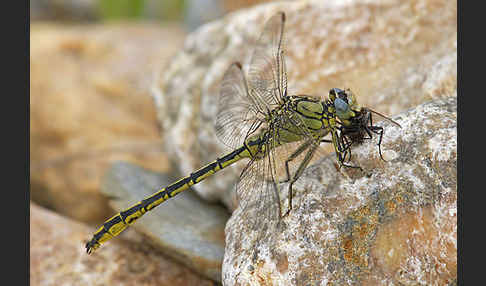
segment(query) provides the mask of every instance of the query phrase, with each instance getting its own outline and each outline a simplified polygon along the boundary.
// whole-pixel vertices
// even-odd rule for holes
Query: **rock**
[[[288,217],[284,218],[279,225],[268,223],[268,229],[255,230],[247,222],[246,216],[257,216],[254,209],[248,208],[244,211],[239,208],[234,212],[226,227],[226,246],[223,267],[223,285],[457,285],[457,102],[457,97],[448,97],[420,105],[393,118],[401,124],[401,129],[387,122],[381,123],[385,130],[382,147],[389,161],[385,162],[380,159],[376,145],[378,137],[352,149],[352,164],[360,165],[364,171],[356,169],[337,169],[335,155],[329,155],[316,164],[308,167],[294,186],[293,208]],[[285,191],[288,184],[284,183],[279,186]],[[280,192],[285,196],[281,203],[285,204],[286,191]]]
[[[92,228],[84,225],[49,211],[31,202],[30,213],[30,285],[37,285],[214,285],[213,281],[202,278],[185,267],[162,256],[155,250],[144,244],[139,236],[134,232],[128,232],[123,237],[112,242],[108,248],[88,256],[83,246]]]
[[[229,216],[228,212],[221,206],[204,202],[190,190],[183,192],[154,209],[136,222],[132,227],[151,238],[153,244],[157,247],[166,255],[194,270],[202,275],[216,281],[221,281],[221,269],[224,252],[224,228]],[[121,211],[131,206],[156,191],[176,181],[166,176],[147,171],[139,167],[126,163],[119,162],[113,165],[103,180],[102,192],[109,197],[113,198],[110,202],[112,208]],[[104,245],[99,251],[109,247],[110,241]]]
[[[67,216],[86,222],[101,222],[111,214],[106,198],[99,194],[99,186],[102,175],[113,160],[124,160],[161,172],[170,170],[161,139],[153,102],[149,92],[154,68],[164,64],[168,58],[182,42],[183,34],[176,26],[161,28],[159,24],[122,24],[79,26],[61,26],[34,22],[31,26],[30,76],[31,80],[30,99],[30,154],[31,196],[33,201]]]
[[[424,102],[439,98],[456,95],[457,83],[457,1],[430,0],[406,1],[353,1],[341,2],[309,0],[265,4],[232,13],[219,20],[203,26],[188,36],[182,49],[171,61],[159,79],[154,94],[157,104],[158,118],[164,129],[166,147],[173,161],[177,163],[181,173],[186,174],[230,150],[216,139],[213,123],[216,116],[220,82],[226,69],[235,61],[247,63],[253,49],[253,43],[260,34],[265,21],[278,11],[286,11],[286,55],[290,89],[297,93],[309,94],[319,97],[326,96],[331,87],[350,88],[357,94],[362,105],[391,116]],[[225,171],[225,176],[217,175],[196,186],[195,190],[208,200],[222,200],[231,210],[237,206],[234,196],[228,191],[237,179],[244,163]]]

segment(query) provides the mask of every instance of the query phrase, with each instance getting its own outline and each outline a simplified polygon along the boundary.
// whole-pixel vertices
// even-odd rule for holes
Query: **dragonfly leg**
[[[366,132],[369,137],[367,138],[364,137],[363,139],[370,139],[370,141],[373,137],[369,129],[374,127],[372,121],[372,114],[371,112],[367,114],[367,118],[366,122],[369,122],[369,126],[365,125],[363,125],[363,128]]]
[[[298,148],[286,159],[285,163],[285,167],[287,178],[287,179],[282,182],[289,182],[291,179],[289,167],[289,163],[295,159],[311,145],[311,143],[312,142],[309,141],[305,142]]]
[[[358,169],[361,171],[363,171],[363,169],[359,166],[357,166],[346,164],[342,162],[341,162],[339,166],[339,168],[344,167]]]
[[[372,132],[373,132],[378,135],[379,135],[379,141],[377,145],[378,145],[380,158],[384,161],[387,161],[383,158],[381,150],[381,144],[383,136],[384,131],[383,127],[375,126],[371,126],[370,128]]]
[[[350,162],[352,154],[351,153],[351,146],[353,142],[349,142],[346,136],[341,136],[341,142],[344,147],[342,147],[342,151],[344,152],[343,158],[342,156],[343,162],[346,161],[346,156],[349,154],[348,162],[349,160]]]
[[[355,168],[360,169],[362,172],[363,170],[360,166],[356,166],[345,164],[344,162],[347,154],[351,152],[350,149],[352,142],[349,143],[344,143],[344,140],[348,142],[346,138],[345,140],[345,135],[338,135],[336,131],[334,130],[335,131],[331,131],[332,137],[332,142],[334,146],[338,162],[339,162],[339,169],[342,167]]]
[[[372,132],[380,136],[379,139],[378,145],[380,158],[384,161],[386,162],[387,161],[383,158],[381,150],[381,144],[383,136],[384,131],[383,127],[377,126],[373,126],[372,117],[371,113],[369,113],[369,121],[370,125],[365,127],[365,130],[370,138],[371,140],[372,136],[371,132]]]
[[[308,165],[311,160],[314,153],[318,146],[319,145],[314,145],[309,142],[308,141],[308,145],[304,150],[310,147],[310,150],[308,150],[293,177],[290,181],[289,187],[288,190],[288,209],[286,213],[285,212],[284,217],[288,215],[290,212],[292,208],[292,197],[293,185],[298,179],[302,174],[305,169]]]
[[[371,140],[372,136],[371,132],[372,132],[380,136],[379,139],[378,145],[380,158],[384,161],[386,162],[387,161],[383,158],[381,150],[381,144],[383,136],[384,131],[383,127],[375,126],[373,126],[372,115],[371,113],[368,114],[369,118],[368,119],[370,124],[369,126],[365,126],[365,128],[364,128]]]
[[[349,157],[348,162],[351,158],[351,149],[350,149],[352,142],[349,142],[344,135],[340,137],[340,143],[342,144],[338,147],[340,151],[341,152],[345,154],[342,157],[342,162],[344,162],[347,155],[348,153],[349,155]],[[322,143],[333,143],[333,141],[325,139],[323,139],[319,142]],[[345,147],[342,147],[343,146]]]

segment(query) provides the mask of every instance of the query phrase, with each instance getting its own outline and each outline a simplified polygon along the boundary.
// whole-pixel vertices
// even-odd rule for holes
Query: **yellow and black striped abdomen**
[[[240,160],[251,156],[247,146],[245,145],[222,157],[185,177],[162,189],[125,210],[115,215],[106,221],[94,234],[92,238],[86,245],[87,252],[91,253],[101,246],[101,244],[118,235],[125,229],[146,213],[170,198],[187,189],[191,186],[201,181],[222,169]]]

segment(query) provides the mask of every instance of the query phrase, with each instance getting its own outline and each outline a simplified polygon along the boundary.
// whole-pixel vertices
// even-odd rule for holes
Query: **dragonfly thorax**
[[[258,158],[263,157],[268,150],[284,144],[304,140],[314,140],[318,142],[327,134],[331,128],[335,128],[336,123],[335,118],[334,107],[330,101],[321,101],[312,97],[301,95],[294,95],[290,96],[286,96],[281,105],[278,106],[268,112],[259,130],[248,137],[245,141],[252,158]]]

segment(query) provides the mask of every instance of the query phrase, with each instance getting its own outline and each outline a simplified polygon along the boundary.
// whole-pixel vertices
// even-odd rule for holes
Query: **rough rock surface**
[[[222,19],[205,25],[189,35],[181,52],[176,55],[162,73],[154,94],[157,104],[157,115],[164,129],[166,146],[174,161],[179,162],[180,173],[188,173],[230,150],[217,140],[212,123],[215,118],[220,82],[225,71],[234,60],[245,64],[253,49],[252,44],[260,34],[265,21],[278,11],[286,11],[287,19],[285,30],[287,63],[290,89],[296,92],[310,94],[318,97],[327,95],[328,90],[333,87],[354,89],[362,104],[388,115],[393,115],[424,102],[437,98],[455,95],[457,62],[457,1],[431,0],[401,1],[397,0],[383,1],[368,0],[346,1],[312,1],[308,0],[264,4],[229,14]],[[225,170],[226,176],[215,176],[194,188],[208,199],[222,199],[232,210],[237,205],[227,191],[237,178],[243,165]]]
[[[202,278],[183,266],[157,253],[154,249],[143,243],[142,239],[133,232],[111,243],[109,249],[108,247],[91,255],[87,255],[83,246],[87,238],[87,234],[91,232],[91,228],[56,214],[32,203],[30,207],[30,285],[125,285],[214,285],[214,281]]]
[[[198,197],[193,191],[187,190],[154,209],[138,220],[132,227],[151,238],[152,245],[156,246],[161,252],[203,275],[216,281],[221,281],[221,270],[225,244],[224,237],[224,227],[230,215],[223,207],[205,202]],[[128,163],[117,163],[112,166],[103,179],[102,192],[109,197],[112,208],[120,211],[129,207],[156,191],[176,181],[172,178],[146,170]],[[103,251],[111,245],[109,241],[98,251]]]
[[[68,216],[86,222],[100,222],[111,214],[106,199],[99,194],[99,186],[102,175],[113,160],[124,160],[158,171],[168,171],[169,167],[161,139],[153,102],[149,92],[155,67],[164,64],[169,56],[173,54],[182,42],[183,34],[176,26],[162,28],[154,24],[70,25],[59,25],[35,22],[31,25],[30,76],[31,80],[30,101],[30,153],[31,197],[35,202]]]
[[[263,236],[262,229],[255,231],[243,218],[245,214],[239,207],[233,214],[226,227],[226,245],[223,267],[223,285],[457,285],[457,152],[457,100],[455,96],[426,103],[393,118],[401,124],[401,129],[384,121],[382,125],[385,129],[382,149],[387,163],[380,160],[376,144],[377,138],[353,149],[352,163],[360,166],[365,170],[349,169],[336,170],[334,154],[307,169],[294,187],[294,207],[288,217],[284,218],[278,226],[270,223]],[[281,189],[286,190],[286,184],[281,184]],[[248,212],[255,211],[247,207]]]

